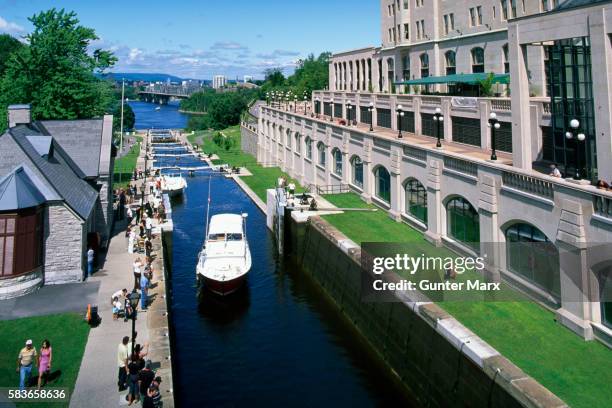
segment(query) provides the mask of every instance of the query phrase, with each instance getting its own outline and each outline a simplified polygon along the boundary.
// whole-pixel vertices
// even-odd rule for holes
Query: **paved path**
[[[56,285],[47,285],[32,293],[21,297],[0,301],[0,320],[6,320],[19,318],[54,314],[70,312],[81,312],[85,315],[87,304],[93,303],[97,303],[97,296],[99,283],[92,278],[85,282]],[[104,273],[103,271],[98,271],[93,275]]]
[[[131,267],[135,258],[139,256],[145,258],[140,254],[128,254],[127,249],[127,241],[124,236],[125,222],[120,222],[117,226],[115,233],[110,242],[105,264],[103,270],[97,272],[90,280],[99,283],[99,287],[97,303],[102,321],[98,327],[91,329],[70,405],[75,408],[88,407],[114,407],[128,404],[122,399],[127,392],[118,393],[117,388],[117,373],[118,369],[116,359],[117,347],[123,336],[131,336],[131,321],[113,320],[110,299],[111,295],[116,291],[123,288],[130,290],[133,286],[134,280]],[[141,344],[148,340],[148,331],[146,325],[146,314],[139,311],[139,317],[136,322],[137,342]]]

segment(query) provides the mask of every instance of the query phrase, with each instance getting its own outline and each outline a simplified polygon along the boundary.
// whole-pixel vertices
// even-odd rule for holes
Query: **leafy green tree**
[[[35,29],[26,37],[28,45],[11,54],[0,82],[0,109],[4,111],[9,103],[31,103],[33,119],[66,119],[89,118],[102,115],[112,108],[113,92],[108,83],[97,78],[94,73],[102,72],[114,64],[116,59],[111,52],[99,49],[88,54],[88,45],[98,38],[94,30],[80,25],[75,13],[53,9],[33,15],[29,20]]]
[[[10,58],[11,54],[21,49],[24,45],[18,40],[10,35],[6,34],[0,34],[0,76],[4,73],[6,64]]]
[[[135,116],[134,112],[129,104],[125,103],[124,106],[124,121],[123,125],[124,127],[124,131],[130,131],[134,128],[135,122]],[[121,105],[120,99],[112,113],[113,115],[113,131],[118,132],[120,131],[121,123]]]

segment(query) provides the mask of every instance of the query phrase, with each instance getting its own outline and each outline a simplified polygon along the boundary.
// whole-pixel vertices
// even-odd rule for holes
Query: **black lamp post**
[[[370,127],[369,131],[371,132],[374,130],[373,127],[373,116],[374,106],[373,102],[370,102],[368,108],[369,115],[370,121]]]
[[[294,113],[298,112],[297,111],[297,103],[298,99],[297,95],[294,95]]]
[[[489,125],[491,128],[491,148],[492,150],[490,159],[493,160],[491,161],[497,160],[496,151],[496,130],[500,129],[501,126],[499,121],[495,112],[491,112],[490,114]]]
[[[441,112],[441,108],[436,108],[435,112],[433,116],[433,119],[436,124],[436,133],[437,141],[436,145],[437,149],[442,147],[440,136],[440,126],[442,125],[444,118]]]
[[[135,322],[137,318],[137,309],[141,296],[136,289],[132,289],[134,290],[128,295],[128,299],[130,303],[131,309],[132,307],[132,312],[130,317],[132,321],[131,346],[131,354],[134,355],[135,345],[135,336],[136,338]]]
[[[349,100],[346,104],[347,116],[347,126],[350,126],[351,124],[351,112],[353,107],[350,101]]]
[[[398,122],[397,120],[398,128],[398,139],[399,139],[403,138],[402,131],[402,118],[404,115],[403,108],[401,104],[397,106],[396,111]]]
[[[266,106],[269,106],[270,98],[270,93],[268,92],[266,92]]]
[[[581,180],[581,167],[580,154],[582,149],[578,148],[580,147],[582,142],[586,139],[586,135],[583,133],[577,133],[580,125],[580,122],[576,119],[572,119],[570,122],[570,127],[572,130],[566,132],[566,138],[569,140],[576,138],[575,151],[576,162],[575,169],[574,180]]]
[[[330,100],[330,122],[333,122],[334,120],[334,99]]]

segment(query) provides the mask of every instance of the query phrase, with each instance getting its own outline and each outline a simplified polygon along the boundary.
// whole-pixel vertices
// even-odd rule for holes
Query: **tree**
[[[123,123],[124,131],[130,131],[134,128],[135,122],[135,115],[130,105],[126,103],[124,105],[124,119]],[[113,131],[118,133],[121,129],[121,102],[120,99],[112,113],[113,115]]]
[[[284,85],[285,79],[282,68],[269,68],[264,71],[265,76],[265,80],[270,86],[275,87]]]
[[[97,78],[93,73],[100,73],[114,64],[116,59],[111,52],[99,49],[88,54],[88,45],[98,38],[94,30],[80,25],[75,13],[52,9],[35,15],[29,18],[34,28],[26,38],[28,45],[11,54],[0,82],[0,109],[5,111],[8,104],[15,103],[31,103],[33,119],[66,119],[89,118],[99,116],[112,109],[113,91],[108,83]]]
[[[12,54],[20,49],[25,46],[18,40],[10,35],[6,34],[0,34],[0,77],[4,73],[6,64]]]

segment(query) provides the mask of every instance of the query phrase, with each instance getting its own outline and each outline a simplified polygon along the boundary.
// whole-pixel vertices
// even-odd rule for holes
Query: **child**
[[[118,300],[120,299],[118,297],[114,297],[113,300],[113,305],[112,309],[113,315],[113,320],[117,320],[123,313],[123,307],[122,302]]]

